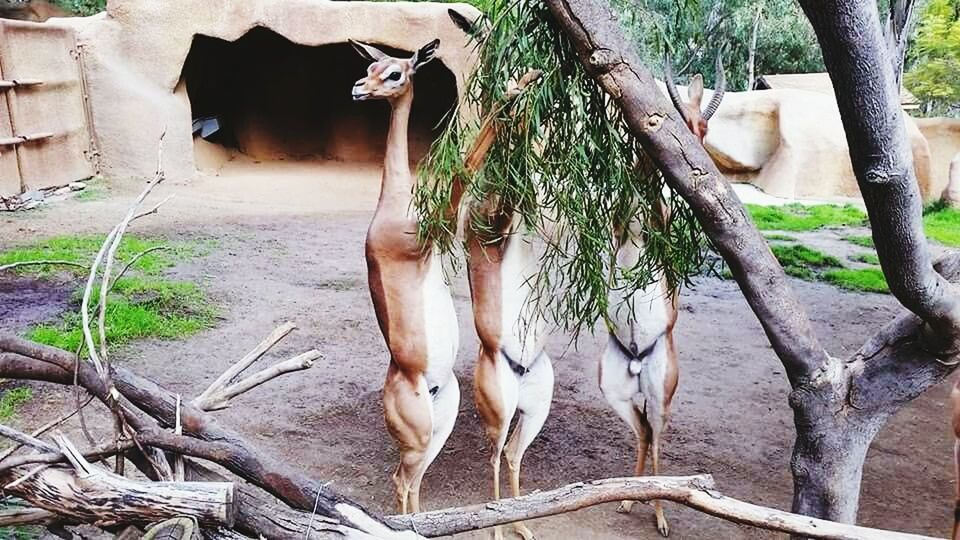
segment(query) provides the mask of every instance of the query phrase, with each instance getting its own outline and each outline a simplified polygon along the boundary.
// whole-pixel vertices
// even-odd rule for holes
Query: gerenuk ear
[[[349,42],[361,56],[371,62],[376,62],[384,59],[388,57],[388,55],[371,45],[350,39]]]
[[[688,88],[689,105],[697,111],[700,111],[701,107],[701,103],[704,91],[704,87],[702,75],[696,74],[691,79]]]
[[[439,47],[440,39],[435,39],[422,47],[415,53],[411,59],[413,70],[415,71],[432,60],[434,59],[436,50]]]

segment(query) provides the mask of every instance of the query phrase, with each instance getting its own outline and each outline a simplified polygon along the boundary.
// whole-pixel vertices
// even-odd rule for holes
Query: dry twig
[[[89,267],[85,264],[64,260],[35,260],[31,261],[23,261],[11,263],[4,265],[0,265],[0,272],[11,270],[21,267],[28,266],[53,265],[59,265],[72,266],[86,269]]]
[[[206,402],[211,396],[229,384],[260,358],[281,340],[298,327],[291,322],[286,322],[278,327],[252,350],[218,377],[211,385],[194,400],[194,404],[200,408],[197,404]]]

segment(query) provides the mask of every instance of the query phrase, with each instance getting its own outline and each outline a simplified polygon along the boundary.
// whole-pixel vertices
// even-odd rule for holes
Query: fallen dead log
[[[259,451],[234,430],[221,426],[213,416],[187,402],[181,402],[179,407],[184,433],[197,439],[189,442],[185,436],[177,443],[154,431],[146,420],[127,410],[127,422],[136,432],[152,432],[157,438],[156,445],[164,449],[213,461],[269,493],[290,507],[330,518],[355,535],[360,531],[382,538],[422,538],[411,531],[397,531],[365,510],[362,506],[336,493],[324,483],[314,480],[287,464]],[[10,377],[9,373],[34,374],[41,380],[68,385],[72,384],[75,367],[79,384],[104,403],[108,403],[108,392],[101,378],[90,363],[83,362],[76,366],[73,353],[35,343],[10,334],[0,333],[0,377]],[[178,400],[176,395],[153,382],[119,366],[111,368],[112,383],[124,398],[166,427],[175,426]],[[47,364],[39,368],[30,364]]]
[[[15,507],[0,510],[0,527],[7,527],[27,525],[41,525],[51,523],[57,520],[58,516],[52,512],[43,509],[32,507]]]
[[[115,474],[89,463],[69,445],[60,447],[74,465],[73,469],[48,467],[32,474],[9,471],[0,477],[9,487],[5,490],[41,509],[82,522],[100,524],[150,523],[181,516],[193,517],[201,524],[208,527],[233,526],[235,520],[234,485],[228,482],[138,482]]]

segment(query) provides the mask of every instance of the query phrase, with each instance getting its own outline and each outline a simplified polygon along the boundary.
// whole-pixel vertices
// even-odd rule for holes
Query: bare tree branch
[[[88,267],[86,264],[63,260],[36,260],[34,261],[23,261],[11,263],[4,265],[0,265],[0,272],[6,271],[27,266],[52,265],[59,265],[72,266],[86,269]]]
[[[56,451],[56,447],[7,426],[0,424],[0,436],[8,438],[22,445],[28,446],[36,450],[47,452]]]
[[[781,532],[803,535],[810,538],[877,540],[933,540],[928,537],[840,524],[754,505],[721,495],[715,488],[714,480],[710,474],[684,477],[653,477],[615,478],[571,484],[557,489],[471,506],[390,517],[391,521],[415,530],[428,537],[445,536],[499,525],[569,512],[604,503],[626,500],[649,501],[656,499],[667,500],[682,504],[728,521]]]
[[[276,344],[297,328],[296,325],[290,322],[286,322],[278,327],[252,350],[218,377],[211,385],[194,400],[194,404],[206,402],[212,394],[221,390],[231,382],[260,358]]]
[[[312,367],[315,360],[322,358],[320,351],[312,350],[295,357],[278,363],[238,382],[209,394],[206,398],[198,398],[192,403],[202,410],[209,411],[220,410],[228,407],[231,399],[256,387],[284,374],[308,369]]]

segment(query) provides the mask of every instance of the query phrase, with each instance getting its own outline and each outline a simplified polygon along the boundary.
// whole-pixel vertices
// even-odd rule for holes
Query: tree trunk
[[[790,398],[795,410],[796,437],[791,462],[791,470],[794,480],[793,512],[844,523],[855,523],[857,514],[863,468],[867,450],[886,419],[886,415],[862,415],[850,409],[838,412],[844,397],[841,389],[828,384],[816,389],[805,388],[795,391]]]
[[[806,314],[787,283],[782,270],[735,195],[701,145],[684,126],[621,31],[617,19],[604,0],[546,0],[553,16],[576,50],[585,70],[612,96],[629,129],[660,168],[668,185],[687,201],[714,246],[724,258],[782,362],[793,389],[789,402],[794,410],[797,436],[792,466],[795,482],[795,509],[805,514],[848,522],[855,521],[864,456],[876,434],[891,414],[953,371],[960,352],[960,304],[955,283],[960,275],[960,256],[955,254],[934,268],[923,232],[920,199],[892,70],[881,35],[874,1],[801,1],[820,39],[833,81],[851,152],[851,158],[868,210],[882,268],[893,293],[912,313],[902,314],[870,338],[852,358],[841,359],[828,356],[813,333]]]

